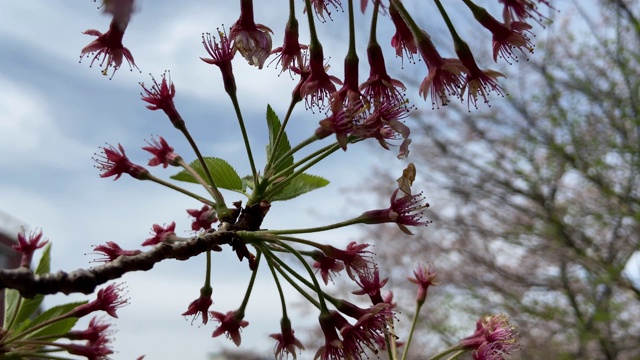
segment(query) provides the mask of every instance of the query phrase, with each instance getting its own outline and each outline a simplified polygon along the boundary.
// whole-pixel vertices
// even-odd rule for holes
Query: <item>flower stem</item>
[[[406,360],[408,353],[409,348],[411,343],[415,328],[417,324],[420,310],[424,302],[417,302],[416,305],[416,309],[414,313],[413,317],[409,334],[407,338],[407,342],[404,346],[404,348],[401,360]]]
[[[393,318],[387,320],[388,329],[385,333],[385,342],[387,346],[387,353],[390,360],[397,360],[397,349],[394,323]]]
[[[391,0],[393,5],[400,15],[404,21],[410,29],[414,38],[418,39],[418,38],[423,36],[420,28],[411,16],[404,6],[401,1]]]
[[[267,199],[272,195],[276,194],[287,186],[292,179],[300,175],[306,170],[322,160],[340,148],[340,146],[336,143],[323,150],[324,152],[320,154],[314,159],[307,164],[296,171],[292,174],[288,176],[276,185],[266,191],[263,197]],[[303,163],[308,157],[298,163]]]
[[[267,263],[272,275],[278,291],[281,303],[282,309],[282,314],[283,319],[287,318],[287,314],[285,298],[283,292],[280,282],[274,269],[274,266],[270,260],[269,262],[269,255],[274,255],[268,250],[266,250],[265,253],[267,257]],[[269,253],[266,252],[269,251]]]
[[[201,164],[211,186],[212,195],[218,206],[226,207],[223,196],[219,191],[202,155],[199,150],[195,142],[188,131],[186,127],[179,128],[188,141],[190,145],[194,151],[198,159]]]
[[[234,93],[229,93],[239,124],[243,138],[244,143],[247,154],[250,164],[254,181],[255,187],[257,188],[259,184],[259,180],[258,175],[254,161],[247,133],[238,101],[235,91]]]
[[[202,288],[200,289],[201,297],[207,297],[211,296],[212,292],[211,281],[211,251],[210,249],[206,251],[206,265],[205,282]]]
[[[380,0],[375,0],[374,3],[373,13],[371,23],[370,34],[369,43],[370,45],[375,44],[377,44],[377,35],[376,37],[377,29],[377,22],[378,14],[379,10]]]
[[[452,37],[455,43],[457,44],[463,41],[458,34],[453,25],[453,24],[444,8],[441,3],[440,0],[434,0],[435,3],[440,13],[443,18]]]
[[[450,354],[455,352],[455,354],[448,359],[456,359],[467,351],[461,344],[458,344],[446,349],[430,358],[430,360],[439,360]]]
[[[215,200],[217,196],[216,191],[207,184],[205,182],[197,172],[183,160],[180,160],[180,166],[182,167],[194,177],[194,179],[204,187]],[[204,170],[207,171],[208,174],[208,170]]]
[[[290,21],[294,20],[297,21],[295,15],[295,0],[289,0],[289,21]]]
[[[313,282],[312,288],[314,289],[318,296],[319,303],[321,311],[326,310],[327,306],[325,300],[324,295],[316,277],[312,269],[299,252],[289,245],[283,242],[277,243],[284,248],[290,253],[296,257],[302,264],[305,268],[309,274]],[[304,282],[306,283],[306,279]]]
[[[278,239],[297,243],[306,245],[314,247],[322,250],[326,245],[323,245],[313,241],[295,237],[285,236],[277,236]]]
[[[71,315],[75,312],[72,310],[66,313],[50,319],[42,322],[26,329],[18,334],[8,339],[2,339],[2,345],[6,345],[17,340],[37,331],[56,322],[72,317]]]
[[[258,249],[255,261],[256,267],[253,271],[242,303],[239,309],[238,308],[238,312],[244,314],[245,309],[248,303],[248,301],[252,292],[252,289],[254,285],[258,270],[262,254],[262,250]]]
[[[209,205],[215,207],[216,204],[205,198],[197,194],[191,192],[180,187],[176,185],[163,180],[152,175],[149,175],[149,180],[179,192],[195,199],[201,202]]]
[[[298,151],[305,147],[314,142],[318,139],[316,135],[313,135],[305,140],[304,140],[279,158],[270,168],[275,168],[283,162],[290,156],[291,156]],[[295,168],[296,164],[280,172],[287,171],[290,169]],[[300,162],[296,163],[300,165]],[[319,150],[319,152],[323,150]],[[309,157],[305,158],[306,159]]]
[[[291,268],[284,262],[277,257],[271,250],[265,247],[264,249],[267,256],[279,266],[273,266],[290,284],[293,287],[303,296],[311,303],[318,308],[320,308],[319,302],[315,299],[297,284],[283,269],[285,269],[295,277],[306,285],[310,288],[314,288],[307,280],[303,278],[296,272]]]
[[[287,173],[292,171],[296,168],[322,154],[327,151],[331,150],[335,146],[332,144],[324,147],[308,155],[301,160],[298,161],[284,169],[283,169],[278,173],[272,176],[275,180],[279,178],[286,175]],[[306,140],[314,139],[312,137]]]
[[[357,57],[355,37],[355,26],[354,13],[353,0],[348,0],[348,5],[349,27],[349,47],[347,57],[351,56],[355,58],[357,63]]]
[[[310,52],[314,52],[318,50],[322,51],[322,46],[317,36],[313,14],[314,12],[310,0],[305,0],[305,4],[308,21],[309,24],[310,40],[309,48]]]
[[[318,232],[326,231],[348,226],[361,223],[363,219],[360,215],[359,217],[344,221],[328,225],[310,228],[297,229],[281,230],[264,230],[271,234],[277,235],[298,234]]]

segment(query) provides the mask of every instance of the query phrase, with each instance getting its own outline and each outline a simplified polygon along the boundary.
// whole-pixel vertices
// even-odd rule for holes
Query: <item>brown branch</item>
[[[221,251],[220,245],[227,244],[237,237],[233,231],[225,231],[219,230],[194,237],[184,242],[166,243],[160,243],[150,250],[133,256],[121,256],[109,263],[89,269],[80,269],[70,272],[58,271],[60,272],[38,275],[34,274],[32,270],[25,268],[0,270],[0,289],[9,288],[17,290],[23,297],[30,298],[38,294],[78,293],[89,294],[93,292],[97,286],[118,278],[128,272],[150,270],[157,263],[167,259],[186,260],[208,250]]]

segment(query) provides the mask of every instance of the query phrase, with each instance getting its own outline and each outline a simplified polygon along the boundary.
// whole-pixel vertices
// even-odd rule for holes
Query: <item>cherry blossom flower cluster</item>
[[[393,332],[394,310],[393,293],[384,288],[388,280],[379,270],[369,244],[352,242],[341,248],[305,238],[305,234],[323,232],[354,225],[395,224],[405,234],[412,235],[410,227],[427,227],[425,194],[412,192],[417,169],[409,162],[391,194],[388,207],[371,210],[341,222],[303,229],[265,229],[261,226],[271,206],[327,185],[329,181],[306,172],[330,155],[367,139],[374,139],[386,150],[398,146],[398,159],[408,157],[411,131],[406,123],[415,107],[409,104],[406,86],[388,72],[383,47],[378,41],[378,24],[388,20],[395,33],[388,39],[394,54],[413,63],[419,56],[427,67],[427,73],[417,92],[425,99],[430,96],[433,108],[447,105],[451,98],[465,99],[469,107],[488,100],[489,93],[504,93],[497,81],[501,72],[480,68],[468,44],[463,40],[442,0],[432,0],[448,29],[457,58],[442,57],[427,31],[420,27],[402,0],[362,0],[355,11],[353,0],[318,0],[290,1],[282,46],[273,48],[273,26],[256,23],[253,0],[240,0],[240,16],[227,31],[224,27],[202,34],[203,62],[218,67],[238,123],[251,173],[242,177],[226,160],[202,154],[176,104],[176,87],[167,71],[149,85],[142,84],[142,100],[150,111],[160,110],[190,144],[193,154],[178,154],[163,136],[154,136],[141,148],[152,156],[146,166],[130,161],[122,144],[105,146],[93,157],[101,177],[117,180],[126,175],[136,180],[152,182],[191,198],[196,205],[185,211],[191,217],[190,236],[178,236],[176,220],[167,225],[152,224],[151,236],[140,243],[146,250],[126,250],[113,240],[93,247],[97,265],[89,271],[49,274],[48,267],[29,268],[35,251],[46,246],[41,233],[19,235],[16,250],[22,253],[22,269],[0,271],[0,285],[13,289],[16,298],[60,292],[91,292],[97,286],[132,271],[151,269],[155,263],[169,259],[187,260],[202,254],[207,257],[202,288],[182,315],[207,326],[210,320],[218,324],[211,334],[214,338],[224,335],[240,347],[242,329],[248,327],[247,304],[256,297],[253,291],[258,271],[266,267],[281,298],[282,313],[279,332],[273,334],[275,358],[296,357],[305,347],[295,334],[281,282],[288,283],[317,310],[318,323],[324,337],[323,345],[315,353],[316,360],[364,359],[373,354],[386,353],[395,360],[398,347],[404,347],[402,358],[406,358],[420,310],[425,303],[429,287],[438,284],[436,270],[430,265],[418,265],[409,281],[417,285],[416,308],[412,329],[405,339]],[[0,353],[34,358],[51,347],[90,359],[108,359],[110,326],[94,317],[87,330],[64,332],[42,335],[45,326],[103,311],[116,318],[115,310],[128,302],[121,297],[122,286],[111,284],[97,292],[97,299],[89,303],[73,304],[38,323],[5,328],[0,339]],[[297,81],[292,87],[290,105],[283,120],[267,105],[268,145],[261,162],[254,152],[240,104],[233,66],[236,54],[262,72],[269,60]],[[462,0],[477,22],[492,34],[494,62],[501,58],[510,64],[533,53],[531,22],[545,22],[540,6],[552,8],[547,0],[497,0],[503,14],[497,17],[471,0]],[[96,38],[81,50],[80,60],[87,58],[112,77],[125,60],[131,69],[138,68],[131,51],[122,44],[130,19],[139,12],[135,0],[104,0],[100,8],[113,19],[105,33],[92,29],[83,33]],[[475,333],[432,358],[451,354],[454,359],[469,351],[475,359],[500,359],[517,349],[515,328],[509,325],[506,314],[480,318]],[[246,258],[251,277],[239,306],[233,310],[216,309],[211,274],[214,268],[213,256],[223,256],[227,244],[241,262]],[[345,16],[350,40],[342,78],[332,75],[316,25]],[[313,116],[321,112],[318,126],[309,127],[308,138],[293,145],[285,129],[296,106],[303,103]],[[361,82],[355,32],[356,11],[370,16],[370,35],[365,48],[369,70],[368,78]],[[331,293],[329,286],[339,274],[344,274],[358,300],[348,300]],[[308,42],[300,43],[298,3],[302,3],[309,34]],[[171,181],[159,177],[147,167],[178,168]],[[179,185],[180,181],[202,186],[198,192]],[[57,342],[62,338],[87,341],[84,345]],[[227,202],[228,192],[245,197]],[[16,319],[23,317],[19,305],[14,311]]]
[[[472,335],[461,340],[460,343],[463,347],[473,349],[472,356],[474,360],[499,359],[518,349],[517,341],[518,333],[516,328],[509,323],[508,315],[503,314],[497,314],[499,315],[481,317],[477,322],[476,326],[476,330]]]

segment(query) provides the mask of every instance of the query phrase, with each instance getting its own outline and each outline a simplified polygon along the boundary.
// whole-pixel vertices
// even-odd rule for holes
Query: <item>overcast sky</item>
[[[140,149],[151,134],[162,135],[189,161],[193,158],[187,144],[162,113],[147,110],[140,98],[140,82],[150,83],[149,72],[158,77],[168,68],[176,87],[176,104],[203,153],[227,159],[242,175],[250,173],[240,135],[229,100],[222,87],[218,69],[199,60],[205,54],[200,37],[202,32],[212,32],[223,24],[228,28],[238,18],[238,2],[189,1],[179,4],[166,0],[143,1],[140,12],[135,14],[124,37],[124,45],[130,49],[142,74],[123,66],[111,80],[101,75],[97,66],[90,68],[88,58],[78,63],[80,50],[95,38],[80,33],[93,28],[105,32],[111,19],[96,9],[96,3],[86,0],[67,0],[63,2],[0,0],[0,191],[0,209],[30,228],[40,227],[53,244],[53,270],[72,270],[90,265],[92,245],[113,241],[128,249],[139,248],[153,225],[176,222],[178,235],[192,235],[186,209],[201,207],[196,201],[148,182],[139,182],[125,175],[117,181],[100,178],[91,158],[103,144],[122,144],[133,161],[144,165],[150,156]],[[203,282],[204,256],[184,262],[164,261],[151,271],[124,275],[131,303],[118,311],[114,359],[133,359],[144,353],[148,359],[206,359],[207,353],[234,345],[223,337],[211,339],[215,321],[204,327],[193,326],[180,315],[198,295]],[[375,207],[387,206],[366,194],[367,175],[373,165],[384,166],[396,178],[407,161],[398,161],[393,153],[360,143],[309,172],[331,179],[331,186],[286,203],[275,203],[265,221],[265,228],[278,228],[314,226],[339,221]],[[239,58],[234,61],[239,97],[259,167],[265,165],[262,153],[266,139],[265,109],[270,103],[278,115],[284,116],[295,81],[271,67],[259,71]],[[264,267],[245,315],[250,324],[242,334],[244,345],[269,355],[274,344],[267,334],[279,332],[280,307],[277,292]],[[228,249],[213,256],[213,310],[223,312],[238,308],[250,274],[245,261],[239,264],[235,255]],[[335,75],[342,77],[342,60],[346,47],[341,26],[345,13],[335,13],[336,22],[320,25],[324,48]],[[281,44],[287,12],[280,8],[256,2],[256,20],[274,29],[274,48]],[[289,134],[292,144],[309,136],[323,116],[297,110],[290,125]],[[358,238],[355,231],[336,231],[325,239],[339,245]],[[47,298],[46,306],[83,298],[77,296]],[[175,172],[152,167],[152,173],[166,178]],[[387,56],[388,68],[400,69],[400,60]],[[300,13],[302,41],[306,42],[305,22]],[[228,203],[241,199],[235,194],[227,194]],[[391,33],[379,37],[386,46]],[[316,350],[308,350],[304,358],[310,357]],[[366,63],[366,54],[360,54],[361,63]],[[362,193],[354,192],[354,186],[364,189]]]
[[[143,73],[131,72],[125,64],[111,80],[101,75],[98,67],[89,68],[89,58],[78,63],[80,50],[95,38],[80,32],[94,28],[105,33],[111,19],[96,9],[98,4],[87,0],[69,0],[61,2],[0,0],[0,196],[0,209],[28,228],[41,228],[53,244],[53,271],[90,267],[92,245],[113,241],[128,249],[139,248],[153,225],[176,221],[178,235],[192,235],[186,209],[201,207],[196,201],[151,183],[137,181],[125,175],[117,181],[100,178],[91,158],[104,143],[123,145],[132,161],[145,165],[150,155],[140,149],[151,134],[162,135],[188,160],[194,159],[186,143],[161,112],[148,111],[140,99],[140,82],[150,83],[149,72],[158,78],[167,68],[176,86],[176,104],[203,153],[227,159],[242,175],[250,172],[229,99],[222,89],[219,68],[203,63],[198,57],[206,55],[201,43],[201,33],[232,25],[239,15],[238,2],[188,1],[180,4],[170,1],[145,1],[131,22],[123,40]],[[121,279],[126,282],[130,304],[119,310],[114,359],[133,359],[145,353],[148,359],[205,359],[208,352],[234,345],[223,337],[211,339],[215,321],[204,327],[193,326],[180,315],[198,295],[204,279],[204,256],[185,262],[165,261],[149,272],[128,274]],[[375,205],[381,208],[387,206],[356,193],[342,194],[338,191],[367,181],[365,176],[374,163],[399,171],[407,164],[396,159],[396,152],[385,152],[361,143],[311,171],[332,181],[328,187],[286,203],[275,203],[263,226],[270,228],[317,226],[355,216]],[[239,58],[234,61],[239,97],[259,167],[264,165],[263,151],[266,139],[265,111],[268,103],[283,118],[295,80],[271,67],[259,71]],[[268,335],[279,331],[280,308],[276,290],[264,268],[245,316],[250,324],[242,333],[243,345],[270,354],[274,344]],[[236,309],[240,305],[249,275],[246,262],[240,263],[229,248],[213,257],[213,310],[223,312]],[[256,2],[256,20],[274,29],[274,47],[281,45],[287,11]],[[292,119],[289,135],[293,143],[309,136],[323,116],[298,110]],[[324,40],[325,55],[331,56],[332,71],[340,78],[345,44]],[[340,245],[357,238],[354,232],[336,231],[326,241]],[[341,31],[334,24],[319,26],[327,39],[342,39]],[[46,306],[83,298],[76,296],[47,297]],[[154,174],[168,178],[175,170],[151,169]],[[400,61],[389,57],[390,66],[400,67]],[[228,194],[228,203],[240,199],[237,194]],[[350,199],[363,200],[356,205]],[[294,328],[302,326],[294,319]],[[336,13],[337,20],[346,14]],[[303,29],[302,42],[307,38]]]

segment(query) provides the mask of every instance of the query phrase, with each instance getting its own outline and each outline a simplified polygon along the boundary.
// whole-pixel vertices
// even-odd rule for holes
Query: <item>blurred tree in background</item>
[[[462,333],[456,329],[474,321],[477,313],[503,311],[511,315],[520,326],[522,350],[513,357],[524,359],[640,359],[640,280],[630,278],[629,273],[639,274],[638,263],[630,270],[630,258],[640,250],[640,3],[632,0],[602,0],[578,3],[573,13],[562,14],[565,20],[557,19],[547,39],[527,64],[521,64],[508,75],[512,97],[493,100],[489,109],[468,113],[466,105],[449,107],[422,117],[422,135],[416,134],[411,158],[422,171],[419,178],[430,190],[426,195],[434,210],[427,215],[435,224],[416,233],[414,239],[398,238],[398,230],[390,226],[386,235],[377,229],[365,239],[387,245],[376,247],[382,271],[391,274],[389,289],[407,286],[406,273],[392,270],[412,268],[419,258],[435,263],[443,289],[430,290],[422,332],[437,325],[443,343],[455,343]],[[401,318],[400,325],[411,322]]]

